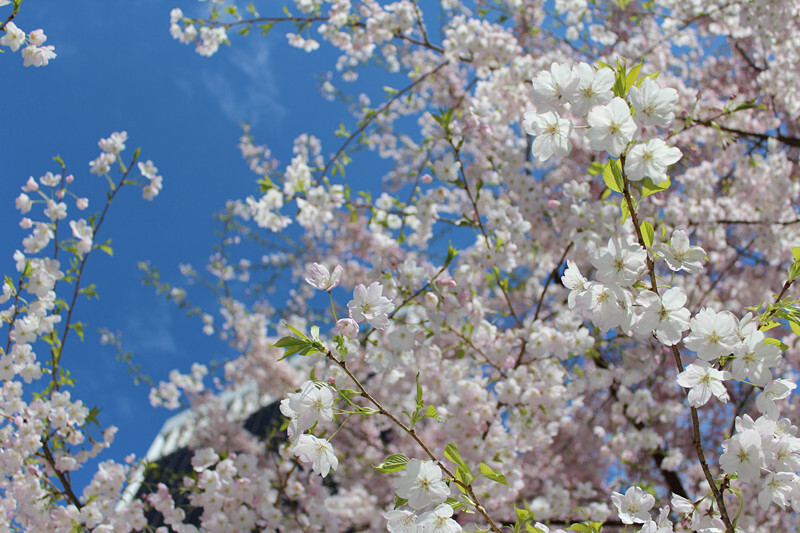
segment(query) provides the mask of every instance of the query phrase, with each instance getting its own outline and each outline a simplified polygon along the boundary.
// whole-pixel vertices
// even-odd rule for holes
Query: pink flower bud
[[[34,179],[33,177],[29,177],[28,181],[26,182],[25,186],[22,187],[22,190],[26,192],[30,192],[35,191],[39,189],[39,185],[38,184]]]
[[[329,385],[335,385],[336,380],[335,379],[334,377],[329,377],[328,380]]]
[[[69,184],[73,182],[74,180],[74,176],[70,174],[71,175],[67,175],[65,178],[66,183]]]
[[[63,199],[64,193],[66,192],[62,189],[60,189],[55,192],[57,198],[62,199]]]
[[[88,198],[84,197],[80,198],[76,198],[76,205],[77,209],[82,210],[86,209],[88,206],[89,202]]]
[[[547,203],[548,207],[553,208],[559,207],[561,204],[561,202],[559,200],[555,199],[548,199]]]
[[[336,323],[335,330],[336,332],[348,338],[354,338],[358,335],[359,329],[358,323],[354,320],[350,318],[345,318],[340,320]]]
[[[24,229],[28,229],[32,227],[32,221],[31,219],[27,217],[23,217],[20,221],[20,227]]]
[[[424,184],[429,184],[433,182],[433,179],[431,175],[430,174],[426,174],[421,177],[421,182]]]

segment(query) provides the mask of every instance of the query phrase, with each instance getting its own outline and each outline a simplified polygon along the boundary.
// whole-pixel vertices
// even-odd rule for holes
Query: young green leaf
[[[449,442],[445,447],[444,452],[444,456],[448,459],[454,463],[460,468],[465,469],[467,473],[471,473],[469,468],[464,461],[459,452],[455,444]]]
[[[380,464],[372,467],[382,473],[391,473],[401,471],[405,469],[408,462],[409,462],[409,458],[401,454],[391,454]]]
[[[641,222],[640,228],[645,245],[648,248],[652,246],[654,239],[654,229],[652,225],[649,221],[645,220]]]
[[[622,193],[624,185],[623,184],[622,176],[618,161],[610,158],[602,169],[603,180],[607,187],[615,192]]]
[[[489,466],[482,462],[480,465],[480,476],[481,476],[501,484],[508,486],[510,486],[507,481],[503,474],[493,470]]]

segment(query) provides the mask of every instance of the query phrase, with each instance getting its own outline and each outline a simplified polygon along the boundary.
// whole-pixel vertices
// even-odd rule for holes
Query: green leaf
[[[603,168],[603,180],[607,187],[612,190],[621,194],[624,188],[621,171],[619,168],[619,163],[617,160],[609,158],[609,159]]]
[[[656,184],[648,177],[642,180],[642,199],[648,196],[667,189],[671,186],[671,182],[669,178],[657,184]]]
[[[788,346],[782,342],[777,339],[767,337],[763,340],[764,344],[769,344],[774,345],[779,347],[782,352],[784,352],[789,349],[789,346]],[[764,329],[763,327],[762,330]]]
[[[789,324],[791,329],[796,335],[800,336],[800,324],[796,321],[793,320],[789,322]]]
[[[109,256],[113,256],[113,251],[111,247],[107,244],[98,244],[100,245],[95,245],[95,248],[97,248],[103,251],[109,255]]]
[[[422,418],[428,417],[433,418],[439,421],[443,420],[440,418],[436,409],[433,405],[428,405],[428,406],[425,412],[422,416]]]
[[[449,134],[450,128],[450,124],[452,120],[453,114],[453,109],[451,108],[444,110],[440,106],[439,111],[440,111],[439,115],[432,114],[432,116],[445,132]]]
[[[289,328],[292,332],[300,338],[303,339],[307,341],[309,340],[307,336],[303,333],[284,321],[283,324]]]
[[[391,473],[401,471],[405,469],[408,462],[409,462],[409,458],[401,454],[391,454],[380,464],[372,467],[382,473]]]
[[[70,325],[70,330],[74,330],[81,340],[82,342],[84,339],[84,333],[83,329],[85,324],[81,322],[76,322]]]
[[[474,478],[469,469],[465,467],[458,467],[455,476],[457,480],[462,483],[457,485],[464,495],[468,495],[467,491],[465,490],[465,486],[470,486]]]
[[[514,533],[520,533],[522,524],[523,524],[533,518],[533,513],[525,509],[517,508],[515,504],[516,522],[514,526]]]
[[[423,391],[419,381],[420,374],[418,372],[416,375],[416,405],[417,409],[421,409],[424,403],[423,400]]]
[[[451,443],[447,443],[445,447],[444,452],[444,456],[448,459],[454,463],[460,468],[466,469],[464,470],[471,475],[471,471],[464,461],[459,452],[455,444]]]
[[[621,214],[622,218],[622,223],[624,223],[630,215],[630,213],[626,199],[623,197],[620,203]]]
[[[643,59],[641,62],[636,65],[627,73],[626,80],[626,87],[630,87],[634,85],[638,77],[638,75],[644,63]]]
[[[572,524],[569,528],[569,530],[576,531],[583,533],[601,533],[603,522],[594,522],[586,521],[588,522]]]
[[[800,260],[793,262],[789,269],[788,277],[787,281],[791,282],[800,277]]]
[[[587,169],[587,172],[591,175],[598,175],[603,172],[604,166],[603,162],[597,161],[593,161]]]
[[[91,284],[86,287],[79,290],[79,294],[85,295],[90,300],[93,296],[95,299],[99,299],[95,284]]]
[[[503,485],[510,486],[507,481],[503,474],[493,470],[489,466],[482,462],[480,465],[480,475]]]
[[[338,389],[339,397],[349,403],[353,403],[350,401],[352,397],[360,396],[361,393],[355,390],[349,389]]]
[[[442,268],[446,268],[458,254],[460,252],[453,247],[451,242],[448,242],[448,251]]]
[[[645,245],[648,248],[652,246],[654,239],[654,229],[652,225],[649,221],[645,220],[641,222],[640,228]]]
[[[274,344],[273,347],[281,348],[288,347],[296,346],[301,345],[299,346],[304,346],[308,344],[308,342],[294,337],[283,337]]]
[[[262,30],[262,35],[265,35],[269,33],[269,32],[275,24],[274,22],[267,22],[269,23],[264,23],[257,26]]]

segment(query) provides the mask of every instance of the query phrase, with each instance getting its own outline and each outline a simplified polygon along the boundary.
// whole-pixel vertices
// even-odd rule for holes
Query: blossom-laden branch
[[[735,533],[733,525],[728,515],[723,493],[718,486],[707,461],[702,441],[701,430],[697,408],[690,405],[692,433],[692,440],[698,460],[715,500],[727,533]],[[623,193],[637,237],[640,246],[647,250],[648,246],[643,236],[637,210],[632,197],[628,179],[623,169],[622,174],[624,186]],[[651,284],[650,290],[660,297],[654,262],[648,254],[646,262]],[[679,348],[677,343],[670,347],[678,373],[683,373],[685,369],[682,362]],[[624,170],[624,156],[620,160]]]
[[[441,63],[433,69],[427,72],[422,74],[411,83],[402,89],[398,91],[378,109],[369,113],[361,122],[356,130],[351,134],[348,137],[333,156],[327,162],[317,179],[317,183],[323,182],[331,168],[339,159],[344,152],[351,141],[363,134],[372,122],[382,114],[387,112],[396,101],[424,81],[433,76],[439,71],[447,65],[450,61],[446,61]]]
[[[471,484],[466,484],[457,477],[433,452],[430,448],[420,437],[414,428],[406,425],[390,412],[383,407],[379,401],[372,396],[350,370],[343,359],[338,359],[331,351],[326,350],[325,357],[339,367],[357,387],[361,395],[375,407],[379,414],[387,418],[397,427],[412,438],[428,457],[441,468],[444,473],[465,490],[473,507],[487,522],[491,530],[496,533],[500,533],[500,529],[491,518],[476,496]]]

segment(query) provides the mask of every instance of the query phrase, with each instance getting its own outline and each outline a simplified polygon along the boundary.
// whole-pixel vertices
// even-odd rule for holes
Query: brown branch
[[[558,262],[554,268],[551,272],[546,282],[539,299],[534,316],[533,320],[536,321],[538,317],[543,304],[544,297],[549,286],[557,274],[559,269],[563,263],[568,253],[571,249],[574,243],[570,242],[563,252],[561,257]]]
[[[409,85],[395,94],[382,106],[371,115],[364,120],[356,131],[350,135],[332,158],[328,162],[325,166],[316,182],[319,183],[323,181],[331,167],[343,153],[352,140],[365,131],[365,130],[374,120],[379,115],[387,111],[393,103],[407,92],[411,90],[427,78],[433,75],[449,63],[449,60],[441,63],[432,70],[422,75]]]
[[[358,388],[362,396],[375,406],[380,414],[388,418],[397,426],[410,436],[420,447],[432,461],[436,463],[448,477],[452,478],[454,482],[461,486],[467,493],[476,510],[486,519],[490,526],[491,530],[497,533],[501,533],[500,529],[494,522],[480,503],[473,491],[471,484],[466,484],[459,480],[453,473],[431,450],[421,439],[413,428],[407,426],[386,409],[367,391],[356,377],[352,373],[347,366],[345,361],[337,359],[332,352],[328,351],[324,355],[342,369],[345,373],[355,384]]]
[[[716,123],[711,120],[704,120],[692,118],[692,123],[699,125],[713,128],[740,136],[753,138],[761,140],[775,140],[788,146],[800,148],[800,138],[786,136],[779,133],[773,135],[769,134],[743,130],[722,125]]]
[[[19,4],[14,4],[14,7],[12,12],[10,16],[1,24],[0,25],[0,30],[5,30],[6,26],[10,22],[15,18],[19,11],[21,3]]]
[[[689,226],[718,225],[792,225],[800,223],[800,218],[794,220],[784,221],[743,220],[725,219],[703,222],[697,222],[689,221]]]
[[[690,405],[692,428],[693,443],[697,457],[711,491],[719,509],[721,518],[726,528],[726,533],[734,533],[734,528],[728,515],[724,500],[724,496],[717,486],[706,459],[702,442],[698,412],[696,408]],[[638,217],[630,192],[629,183],[624,171],[624,157],[620,157],[620,163],[623,181],[623,191],[635,229],[639,244],[646,250],[647,248],[640,229]],[[651,290],[659,296],[654,265],[648,254],[647,259],[647,266],[652,285]],[[677,344],[670,347],[679,373],[684,371],[679,349]]]
[[[71,319],[77,298],[80,292],[80,285],[84,268],[90,254],[88,253],[82,257],[80,264],[75,280],[75,286],[71,301],[68,307],[67,315],[64,328],[60,342],[57,348],[55,346],[51,349],[51,353],[53,360],[53,382],[55,390],[60,390],[57,374],[60,359],[68,333],[71,329]],[[92,239],[94,241],[112,202],[119,191],[125,183],[128,175],[136,163],[138,156],[138,151],[137,149],[130,164],[124,172],[117,186],[113,189],[103,210],[93,230]]]
[[[459,168],[464,185],[464,189],[472,206],[478,226],[484,238],[487,250],[491,250],[491,244],[488,233],[481,219],[477,203],[477,198],[473,197],[472,193],[470,189],[463,163],[460,157],[460,149],[456,147],[448,130],[447,135],[447,139],[455,155],[455,159],[459,164]],[[522,327],[523,323],[517,315],[511,302],[508,293],[503,285],[502,280],[497,276],[497,284],[501,291],[507,305],[510,314],[514,319],[518,327]]]
[[[55,460],[49,448],[47,441],[42,444],[42,449],[44,453],[46,461],[55,473],[55,474],[61,483],[64,493],[70,502],[78,508],[76,509],[81,509],[83,505],[75,494],[72,489],[71,484],[64,474],[64,473],[58,470],[55,465]]]

